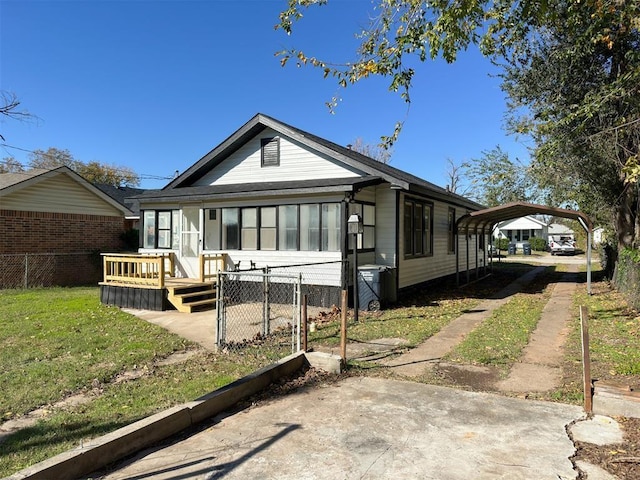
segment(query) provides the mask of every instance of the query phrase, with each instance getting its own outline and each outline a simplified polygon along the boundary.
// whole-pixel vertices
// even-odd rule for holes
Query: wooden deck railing
[[[204,282],[207,281],[211,281],[215,279],[218,271],[225,271],[229,263],[229,258],[227,254],[202,254],[200,256],[199,267],[200,281]]]
[[[173,276],[175,262],[175,258],[173,253],[163,254],[103,254],[103,284],[114,283],[135,286],[143,286],[149,288],[164,288],[165,278]]]
[[[165,278],[174,276],[175,268],[175,254],[171,252],[166,254],[147,254],[143,253],[133,254],[103,254],[104,273],[103,278],[103,284],[118,284],[150,288],[163,288],[165,284]],[[225,271],[229,263],[229,258],[227,254],[202,254],[199,258],[199,282],[205,282],[214,281],[218,271]]]

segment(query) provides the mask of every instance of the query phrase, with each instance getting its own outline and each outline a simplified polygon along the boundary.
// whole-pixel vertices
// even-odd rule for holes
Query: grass
[[[49,414],[35,425],[18,432],[0,444],[0,477],[4,476],[170,406],[194,399],[234,380],[264,364],[263,352],[246,350],[244,355],[217,355],[199,350],[184,363],[159,367],[154,360],[196,346],[155,326],[99,302],[97,288],[76,288],[18,291],[0,291],[0,382],[0,410],[5,420],[15,418],[40,406],[53,404],[73,393],[84,392],[90,401],[85,404],[58,409],[50,408]],[[378,313],[362,313],[358,324],[349,324],[349,341],[366,341],[379,338],[403,338],[411,347],[427,339],[464,311],[475,307],[481,301],[533,267],[524,263],[505,262],[496,265],[493,277],[459,289],[447,283],[406,293],[400,305]],[[591,353],[593,378],[615,380],[634,385],[640,384],[640,318],[594,269],[592,297],[579,287],[574,306],[587,305],[590,312]],[[548,295],[545,284],[566,269],[549,272],[498,310],[458,348],[451,357],[463,363],[494,365],[504,369],[517,360],[537,320]],[[562,385],[553,391],[529,397],[578,404],[582,402],[582,374],[579,320],[576,316],[570,326],[562,368],[564,377]],[[310,337],[310,346],[339,344],[339,318],[328,317]],[[352,372],[371,375],[384,375],[388,370],[379,366],[351,364]],[[140,379],[128,381],[114,381],[120,373],[135,368],[146,372]]]
[[[198,349],[186,362],[158,367],[155,361],[177,351],[197,348],[193,344],[154,325],[99,302],[97,288],[55,289],[0,291],[0,388],[3,393],[0,402],[3,420],[13,419],[44,405],[48,414],[34,425],[9,436],[0,446],[0,478],[78,445],[89,439],[109,432],[176,404],[192,400],[248,374],[265,362],[256,355],[215,355]],[[57,409],[49,407],[70,395],[83,393],[87,403]],[[134,369],[144,372],[143,377],[128,381],[115,381],[119,374]]]
[[[484,365],[499,366],[505,373],[521,356],[523,350],[528,343],[531,334],[535,329],[550,295],[548,284],[556,276],[555,267],[547,267],[524,291],[515,295],[505,304],[496,309],[489,318],[482,322],[476,329],[471,332],[446,356],[447,360],[452,362]]]
[[[490,282],[478,282],[459,289],[451,283],[442,283],[426,288],[419,288],[405,294],[400,305],[380,312],[360,312],[358,323],[348,322],[348,338],[350,342],[363,342],[383,338],[401,338],[405,340],[404,347],[414,347],[440,331],[443,327],[466,311],[473,309],[481,300],[498,291],[519,276],[533,268],[529,265],[514,263],[496,265],[496,270]],[[328,346],[337,346],[340,341],[340,318],[330,316],[328,321],[320,323],[317,331],[309,335],[310,345],[318,344]]]

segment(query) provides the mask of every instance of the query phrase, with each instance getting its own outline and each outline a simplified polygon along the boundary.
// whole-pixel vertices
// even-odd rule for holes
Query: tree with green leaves
[[[90,182],[98,184],[105,184],[117,187],[123,186],[134,187],[138,186],[140,182],[139,175],[128,167],[110,165],[95,161],[85,163],[77,159],[66,149],[58,149],[50,146],[46,151],[40,150],[36,150],[31,153],[29,166],[32,168],[39,168],[50,169],[65,166],[73,170],[84,178]]]
[[[339,65],[293,48],[280,52],[283,65],[293,59],[298,65],[312,65],[345,88],[371,76],[388,77],[390,90],[399,92],[403,100],[410,103],[411,84],[415,73],[410,60],[442,59],[452,63],[459,52],[474,44],[497,65],[502,67],[503,88],[508,95],[511,131],[532,136],[535,143],[531,173],[541,185],[553,205],[574,205],[597,218],[604,215],[615,229],[619,247],[637,245],[640,240],[638,181],[640,177],[640,2],[632,0],[437,0],[428,2],[416,0],[377,0],[370,25],[358,33],[360,42],[355,61]],[[289,0],[288,8],[281,12],[278,27],[289,33],[309,7],[328,4],[328,0]],[[399,121],[392,134],[381,138],[384,145],[393,145],[403,126]]]
[[[517,159],[514,161],[510,159],[508,153],[503,151],[499,146],[491,150],[482,152],[482,157],[463,163],[464,175],[470,182],[470,195],[481,204],[491,207],[518,201],[530,202],[535,200],[529,168]]]

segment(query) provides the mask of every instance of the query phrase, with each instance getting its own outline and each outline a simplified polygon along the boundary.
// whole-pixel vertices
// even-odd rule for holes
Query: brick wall
[[[120,236],[124,229],[124,217],[73,214],[46,212],[37,212],[6,210],[0,210],[0,254],[27,253],[68,253],[91,252],[97,250],[104,252],[117,251],[121,248]]]
[[[102,278],[102,267],[101,258],[96,252],[117,252],[122,248],[120,236],[124,229],[125,221],[123,217],[24,211],[0,210],[0,256],[2,267],[0,271],[0,288],[13,288],[60,285],[64,286],[97,284]]]

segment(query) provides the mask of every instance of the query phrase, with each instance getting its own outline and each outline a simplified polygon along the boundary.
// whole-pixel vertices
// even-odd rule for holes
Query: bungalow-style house
[[[35,286],[95,284],[101,277],[99,251],[118,250],[126,216],[132,214],[129,210],[69,168],[64,166],[52,169],[34,169],[23,172],[0,174],[0,263],[0,288]]]
[[[570,233],[574,233],[570,228],[562,224],[554,223],[548,223],[533,216],[525,216],[501,222],[494,227],[493,234],[493,238],[505,238],[509,239],[510,243],[515,243],[517,248],[521,248],[523,244],[528,242],[532,238],[541,238],[547,241],[549,235],[557,235]]]
[[[358,265],[375,265],[389,268],[392,287],[387,300],[394,300],[398,291],[439,278],[455,275],[457,255],[456,220],[467,213],[480,209],[481,205],[422,179],[262,114],[257,115],[159,191],[145,193],[139,197],[142,221],[140,254],[150,255],[172,253],[172,276],[198,278],[199,259],[204,255],[225,255],[225,269],[272,268],[294,266],[303,273],[305,284],[320,285],[331,294],[322,296],[322,303],[339,304],[339,292],[352,284],[353,236],[348,234],[347,219],[356,212],[361,218],[362,233],[357,234]],[[486,265],[485,235],[470,234],[472,252],[460,257],[458,268],[465,272],[468,265]],[[465,234],[459,245],[470,243]]]

